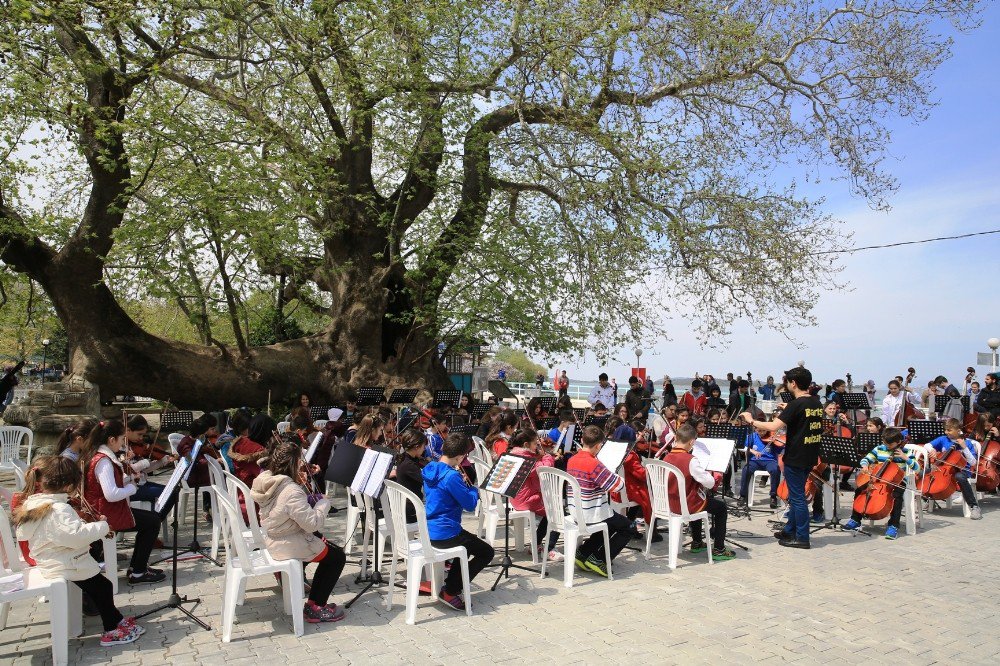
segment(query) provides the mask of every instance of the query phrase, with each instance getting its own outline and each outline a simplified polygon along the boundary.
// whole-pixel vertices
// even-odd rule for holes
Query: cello
[[[916,374],[914,368],[910,367],[905,382],[900,388],[900,395],[902,402],[894,418],[893,425],[900,428],[905,428],[908,423],[911,419],[925,419],[924,413],[910,402],[906,394],[913,392],[908,388]]]
[[[918,486],[921,495],[925,498],[936,500],[944,500],[948,498],[959,489],[955,476],[956,472],[965,469],[965,456],[960,447],[965,446],[964,441],[959,444],[953,441],[952,447],[934,462],[934,469],[919,479]]]
[[[983,449],[977,464],[977,475],[976,490],[983,492],[995,492],[1000,486],[1000,435],[998,435],[998,426],[1000,426],[1000,417],[998,417],[991,428],[979,436],[984,443]]]
[[[905,471],[891,458],[879,466],[874,473],[863,471],[859,472],[857,478],[857,487],[860,492],[856,494],[853,504],[853,512],[873,520],[878,520],[886,517],[891,513],[894,502],[893,489],[902,487]],[[897,449],[892,449],[895,454]]]

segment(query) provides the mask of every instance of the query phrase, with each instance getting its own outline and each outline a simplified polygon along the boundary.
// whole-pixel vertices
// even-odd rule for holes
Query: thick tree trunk
[[[53,266],[47,273],[49,284],[45,285],[66,328],[70,344],[71,372],[100,386],[103,401],[121,393],[169,400],[175,405],[206,410],[245,406],[264,406],[270,390],[272,402],[282,400],[299,391],[309,392],[315,402],[342,401],[349,390],[362,386],[411,387],[431,390],[451,386],[436,353],[436,340],[408,326],[402,327],[386,318],[389,291],[369,268],[345,271],[339,278],[332,326],[321,334],[265,347],[250,348],[248,357],[241,357],[237,348],[193,345],[166,340],[147,333],[128,317],[103,283],[91,284]]]

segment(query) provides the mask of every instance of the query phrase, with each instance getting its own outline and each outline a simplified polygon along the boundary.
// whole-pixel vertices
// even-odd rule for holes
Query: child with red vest
[[[208,488],[211,484],[210,475],[206,458],[206,449],[210,447],[210,438],[217,434],[217,420],[211,413],[204,413],[192,422],[188,434],[177,444],[177,451],[180,456],[189,458],[197,441],[201,440],[203,444],[199,450],[198,455],[192,462],[193,466],[187,477],[187,484],[196,491],[201,488]],[[202,494],[204,514],[207,522],[212,522],[210,507],[211,498],[209,493],[206,489]]]
[[[713,541],[712,556],[715,561],[731,560],[735,558],[735,552],[725,546],[726,525],[728,513],[726,504],[717,498],[707,496],[706,491],[715,488],[722,479],[722,473],[711,473],[705,470],[701,462],[692,455],[691,451],[697,438],[695,429],[688,423],[677,429],[675,442],[671,451],[663,460],[679,469],[684,476],[687,509],[689,513],[708,512],[712,519],[712,531]],[[691,553],[704,552],[707,547],[703,539],[703,530],[702,519],[690,523],[692,539]],[[668,478],[668,499],[671,511],[680,515],[681,507],[678,484],[675,477],[671,474]]]
[[[129,569],[128,580],[130,584],[153,583],[163,581],[166,576],[162,571],[148,567],[149,557],[160,528],[161,519],[159,515],[151,511],[130,508],[128,499],[136,494],[137,488],[131,473],[127,476],[118,455],[125,445],[125,426],[120,420],[100,421],[88,437],[86,449],[89,455],[86,461],[83,496],[97,514],[105,516],[112,532],[136,532],[134,549]],[[99,541],[92,549],[92,553],[99,557],[102,551]],[[115,566],[114,562],[106,566]]]

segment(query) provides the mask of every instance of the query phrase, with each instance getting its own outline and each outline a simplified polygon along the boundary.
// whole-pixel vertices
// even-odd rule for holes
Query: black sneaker
[[[658,532],[654,532],[651,537],[651,542],[654,543],[658,543],[663,541],[663,536]]]
[[[779,545],[786,547],[800,549],[809,549],[812,547],[808,541],[801,541],[795,538],[790,538],[788,539],[779,540]]]
[[[155,572],[151,569],[148,569],[140,575],[132,574],[128,576],[128,581],[130,585],[133,585],[149,583],[157,583],[165,580],[166,576],[163,572]]]
[[[779,530],[774,532],[773,536],[780,541],[792,539],[792,535],[784,530]]]
[[[771,509],[775,509],[779,508],[779,505],[778,500],[776,496],[772,496],[770,499],[770,507]]]

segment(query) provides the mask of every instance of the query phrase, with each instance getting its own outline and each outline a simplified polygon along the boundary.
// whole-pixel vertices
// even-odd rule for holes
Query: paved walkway
[[[415,627],[404,624],[404,597],[399,593],[392,611],[385,610],[380,592],[363,596],[339,625],[307,625],[304,637],[295,638],[273,581],[264,577],[252,583],[237,617],[232,643],[223,645],[220,630],[222,571],[204,560],[180,564],[180,593],[203,598],[195,613],[213,626],[205,632],[172,610],[146,620],[147,633],[132,646],[104,649],[98,646],[99,619],[85,618],[85,638],[70,641],[71,662],[78,664],[259,664],[273,659],[289,663],[398,664],[535,662],[584,663],[731,663],[795,661],[805,663],[996,663],[998,620],[996,553],[1000,552],[1000,500],[985,499],[983,521],[962,519],[960,506],[926,515],[920,533],[891,542],[884,539],[878,526],[872,538],[825,530],[814,537],[812,551],[782,549],[770,535],[766,513],[731,521],[732,535],[752,548],[733,561],[708,565],[704,555],[683,554],[676,572],[666,565],[666,542],[654,545],[654,558],[647,563],[640,553],[625,551],[615,563],[613,582],[578,572],[573,590],[561,587],[561,564],[549,579],[518,570],[494,592],[487,590],[496,576],[487,569],[474,584],[473,618],[421,597]],[[12,607],[7,629],[0,633],[0,664],[46,663],[50,660],[47,609],[40,604],[20,603]],[[118,604],[132,614],[149,608],[167,598],[168,584],[130,589],[123,581]],[[349,563],[333,600],[343,604],[356,590],[356,565]],[[330,518],[327,533],[342,537],[344,511]]]

